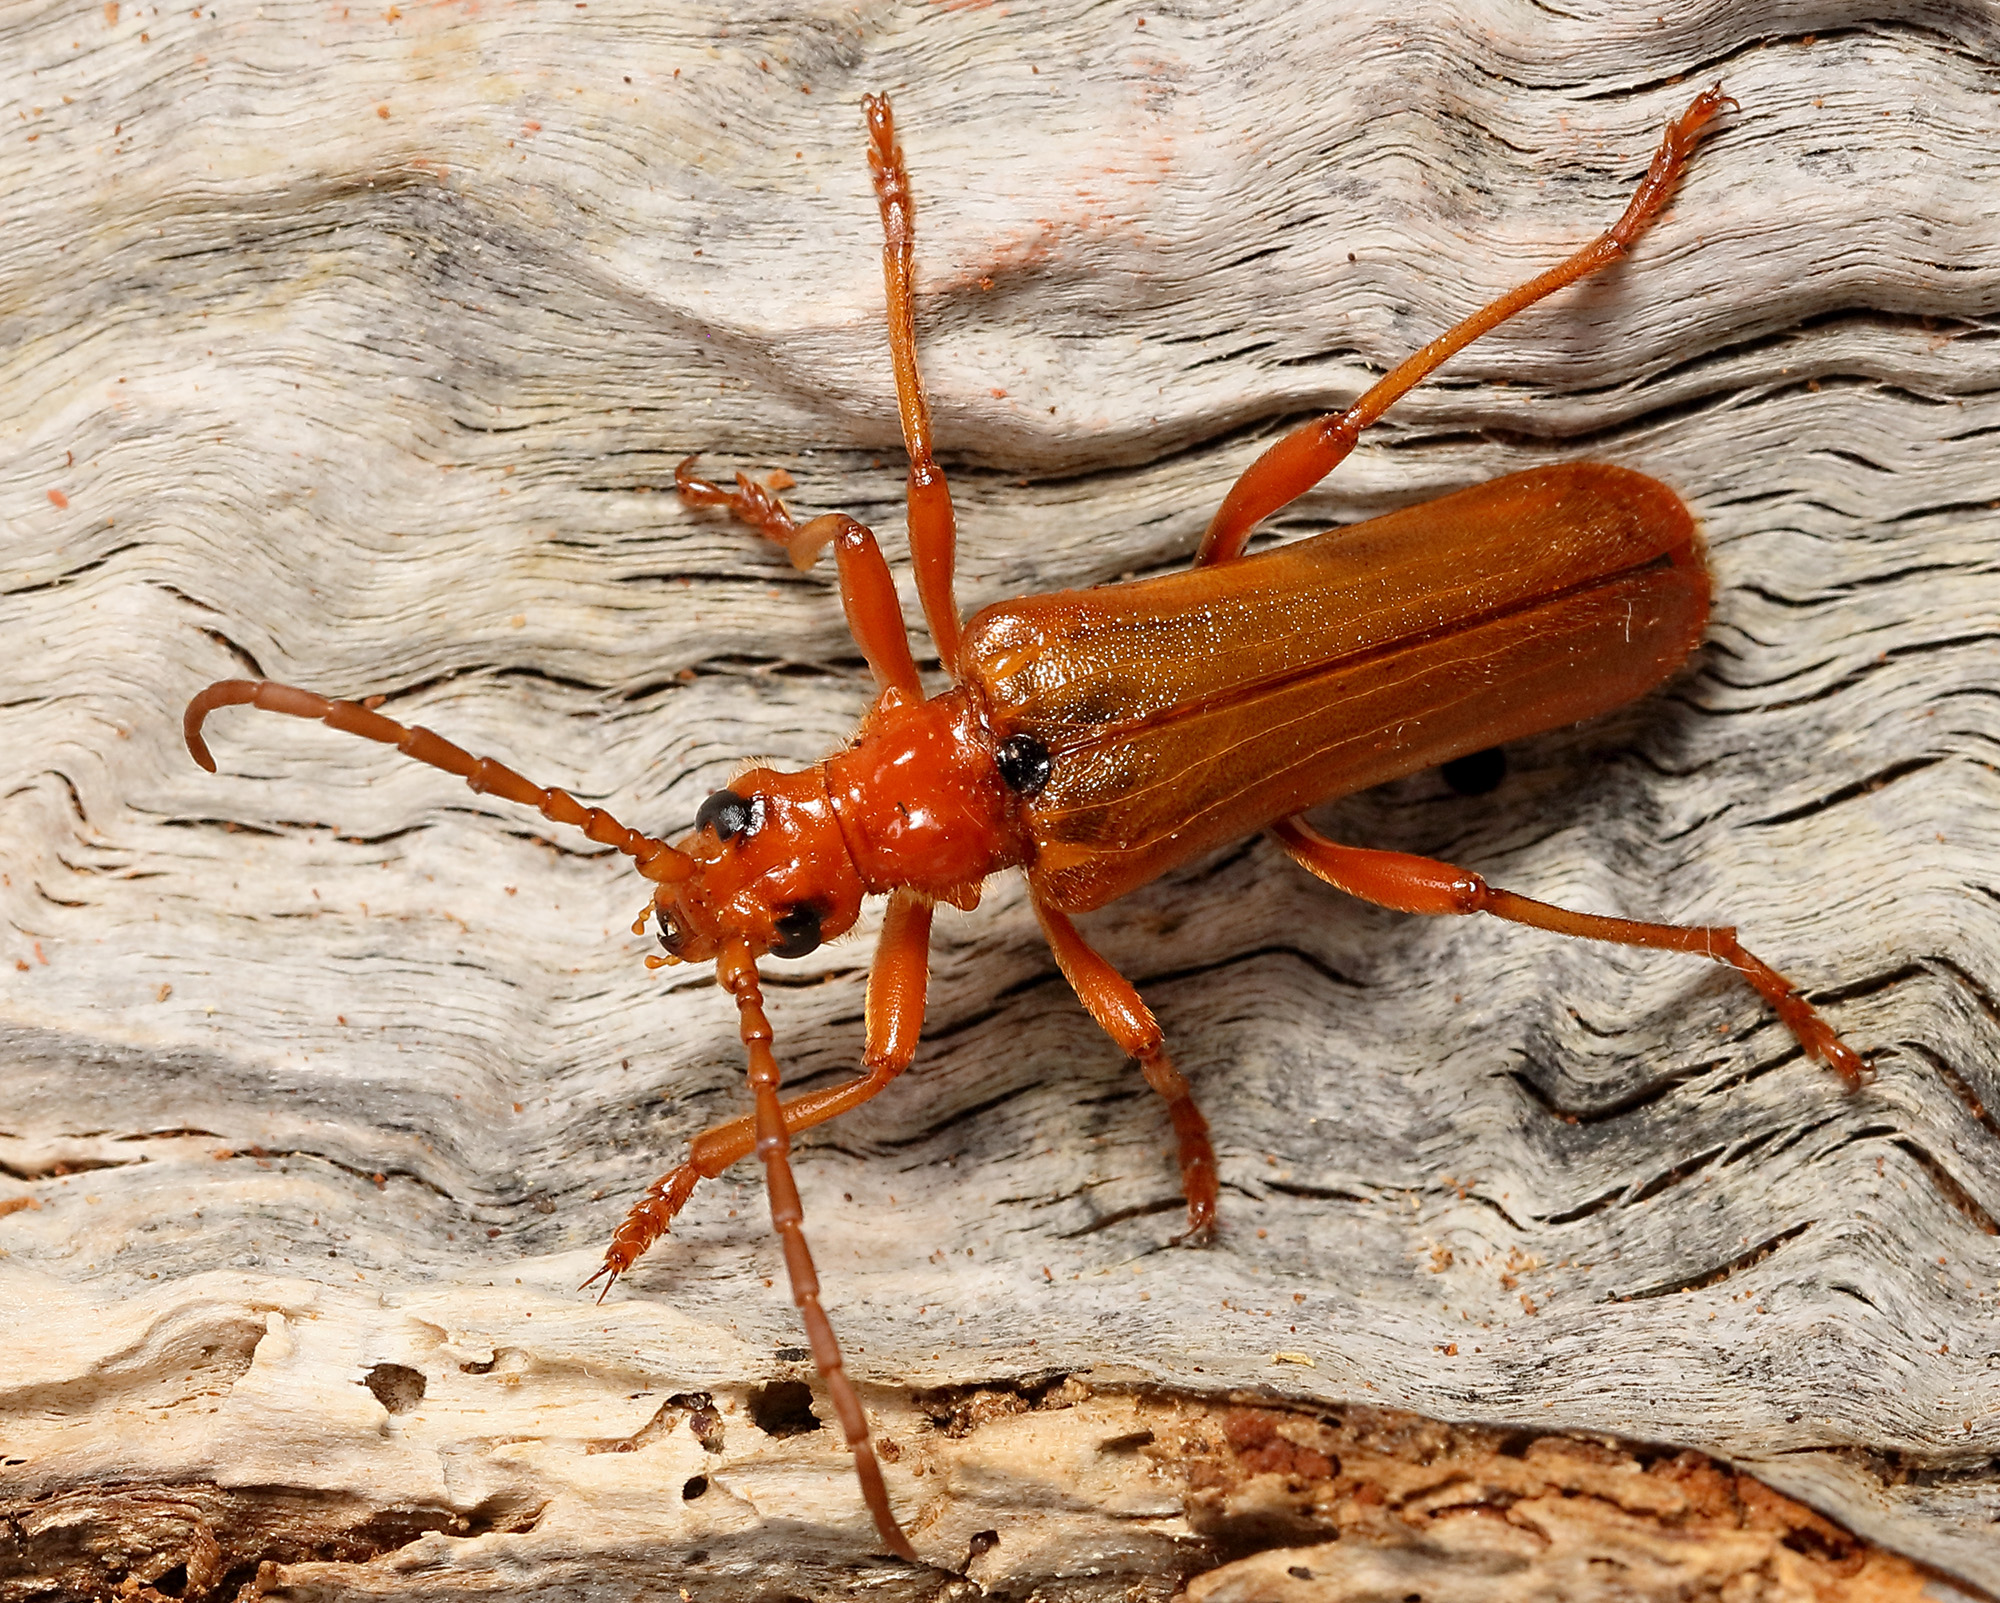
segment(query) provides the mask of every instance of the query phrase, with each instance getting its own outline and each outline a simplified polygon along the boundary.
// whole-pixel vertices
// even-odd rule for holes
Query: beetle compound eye
[[[656,911],[656,923],[660,945],[670,955],[678,955],[687,938],[687,931],[676,914],[669,909],[661,908]]]
[[[1046,747],[1032,735],[1018,734],[1003,742],[996,754],[996,764],[1002,780],[1010,789],[1025,796],[1033,796],[1047,784],[1051,774],[1051,759]]]
[[[712,828],[720,840],[726,841],[736,835],[751,832],[758,821],[759,808],[756,803],[729,789],[721,789],[711,794],[699,807],[695,821],[696,829]]]
[[[819,909],[811,904],[799,904],[778,918],[775,927],[777,940],[771,949],[774,955],[783,958],[801,957],[815,950],[821,942],[821,917]]]

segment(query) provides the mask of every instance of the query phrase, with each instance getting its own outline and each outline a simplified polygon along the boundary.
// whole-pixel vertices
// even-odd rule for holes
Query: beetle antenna
[[[389,745],[420,762],[462,777],[475,793],[489,793],[535,809],[550,820],[579,828],[588,838],[633,858],[640,874],[656,882],[679,882],[692,874],[693,860],[662,841],[628,828],[602,808],[586,808],[561,789],[538,786],[493,759],[474,756],[422,726],[405,726],[358,702],[330,699],[313,692],[270,681],[226,680],[211,684],[191,700],[184,715],[184,734],[192,757],[205,771],[215,772],[215,763],[201,732],[206,716],[218,707],[244,705],[323,722],[340,731]]]
[[[789,1159],[789,1138],[780,1094],[781,1071],[772,1050],[773,1032],[762,1005],[760,979],[750,947],[739,939],[726,944],[716,959],[716,981],[734,997],[739,1011],[739,1035],[748,1056],[748,1080],[754,1099],[754,1151],[764,1166],[772,1223],[780,1242],[793,1297],[804,1326],[817,1371],[824,1382],[851,1453],[867,1507],[887,1548],[909,1562],[920,1562],[905,1533],[893,1515],[863,1409],[843,1363],[840,1348],[822,1302],[820,1284],[804,1233],[802,1204]]]

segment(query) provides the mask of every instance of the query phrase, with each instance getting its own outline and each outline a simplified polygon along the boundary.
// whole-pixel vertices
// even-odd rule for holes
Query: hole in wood
[[[813,1412],[811,1388],[804,1382],[785,1380],[754,1388],[749,1392],[748,1405],[752,1422],[761,1430],[774,1437],[786,1437],[820,1429],[822,1424]]]
[[[392,1363],[379,1363],[369,1370],[362,1381],[381,1405],[391,1414],[401,1414],[415,1407],[425,1395],[426,1381],[421,1371],[408,1366]]]

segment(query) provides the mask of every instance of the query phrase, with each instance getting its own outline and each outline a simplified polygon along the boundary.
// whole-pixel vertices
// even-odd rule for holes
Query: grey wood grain
[[[745,1107],[732,1009],[701,973],[642,969],[641,884],[612,857],[383,750],[245,711],[211,721],[218,776],[187,760],[179,709],[209,679],[260,674],[386,705],[654,831],[677,832],[747,756],[803,766],[846,737],[868,694],[831,585],[662,492],[679,457],[795,475],[794,505],[862,517],[901,564],[901,468],[858,96],[891,91],[917,189],[922,357],[961,519],[961,603],[1174,567],[1260,446],[1605,225],[1692,89],[1719,78],[1741,102],[1635,258],[1468,350],[1273,528],[1298,534],[1542,462],[1605,458],[1673,483],[1702,520],[1719,586],[1708,644],[1669,690],[1608,720],[1519,745],[1494,796],[1462,799],[1427,774],[1327,810],[1339,839],[1443,855],[1540,899],[1645,918],[1735,922],[1876,1064],[1851,1095],[1720,969],[1473,921],[1406,920],[1345,901],[1251,842],[1092,917],[1086,931],[1145,990],[1217,1131],[1226,1226],[1209,1250],[1174,1249],[1179,1197],[1161,1108],[1066,993],[1016,882],[938,923],[926,1045],[904,1084],[801,1145],[797,1168],[835,1322],[871,1395],[1072,1370],[1601,1431],[1707,1448],[1900,1551],[2000,1588],[1999,825],[2000,87],[1990,6],[1300,5],[778,8],[751,22],[692,4],[365,11],[226,1],[216,10],[16,4],[0,16],[0,440],[4,531],[0,1199],[35,1199],[1,1220],[0,1483],[28,1495],[97,1478],[297,1486],[384,1505],[543,1511],[533,1531],[423,1540],[368,1585],[503,1587],[559,1552],[583,1567],[709,1541],[707,1519],[845,1565],[869,1535],[838,1450],[739,1474],[726,1509],[681,1500],[697,1442],[597,1457],[683,1395],[797,1374],[800,1340],[754,1174],[720,1180],[601,1308],[575,1293],[628,1204],[694,1132]],[[769,980],[788,1082],[825,1085],[854,1066],[872,925]],[[890,1468],[920,1541],[962,1538],[949,1497]],[[391,1415],[360,1380],[386,1362],[428,1377],[425,1409]]]

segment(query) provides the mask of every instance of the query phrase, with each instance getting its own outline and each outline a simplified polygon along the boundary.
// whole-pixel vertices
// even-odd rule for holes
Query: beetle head
[[[648,959],[649,964],[711,961],[728,941],[742,941],[753,955],[801,957],[853,926],[864,893],[818,770],[789,774],[756,768],[708,798],[699,809],[694,830],[678,846],[694,865],[685,879],[659,885],[654,898],[654,929],[667,956]]]

